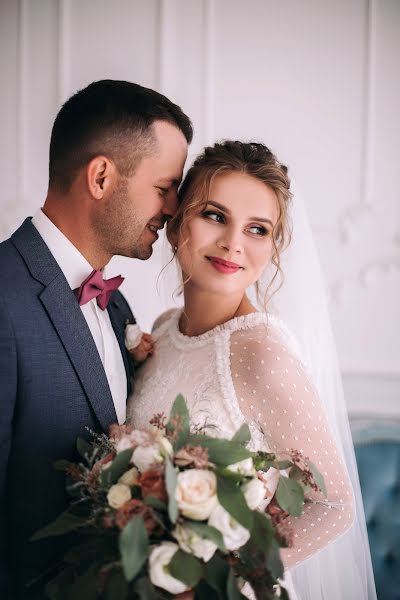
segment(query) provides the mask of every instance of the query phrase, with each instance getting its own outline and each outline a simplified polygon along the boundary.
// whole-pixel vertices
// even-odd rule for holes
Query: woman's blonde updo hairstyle
[[[276,270],[270,285],[280,271],[280,252],[290,243],[291,231],[288,215],[288,206],[291,198],[290,183],[287,173],[287,167],[280,163],[275,156],[264,144],[253,142],[244,142],[228,140],[205,148],[202,154],[198,156],[186,175],[180,187],[178,194],[178,210],[167,226],[167,237],[176,255],[178,242],[180,246],[187,244],[187,225],[194,216],[199,214],[205,207],[209,198],[209,190],[214,178],[220,175],[235,172],[245,173],[260,180],[272,189],[277,196],[279,217],[272,231],[273,247],[273,252],[271,260]]]

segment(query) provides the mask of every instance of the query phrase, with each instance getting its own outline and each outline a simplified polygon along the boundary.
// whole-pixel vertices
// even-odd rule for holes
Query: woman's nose
[[[225,250],[229,252],[238,253],[242,253],[243,249],[241,237],[241,232],[233,230],[225,230],[223,234],[217,241],[217,246],[220,248]]]

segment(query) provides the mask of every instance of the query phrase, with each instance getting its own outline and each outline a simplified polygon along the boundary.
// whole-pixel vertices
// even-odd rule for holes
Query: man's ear
[[[92,159],[87,166],[86,172],[88,188],[92,196],[96,199],[102,199],[104,195],[107,191],[114,183],[117,172],[115,164],[107,157],[100,155]]]

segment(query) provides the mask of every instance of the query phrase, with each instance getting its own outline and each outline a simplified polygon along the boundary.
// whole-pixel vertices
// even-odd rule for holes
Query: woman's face
[[[178,243],[177,255],[185,278],[191,277],[187,285],[215,294],[243,294],[248,286],[258,280],[264,268],[271,258],[273,248],[272,229],[278,218],[278,201],[275,192],[268,186],[256,178],[242,173],[228,173],[217,176],[211,184],[206,207],[189,221],[184,236],[187,240],[187,244],[183,244],[181,239]]]

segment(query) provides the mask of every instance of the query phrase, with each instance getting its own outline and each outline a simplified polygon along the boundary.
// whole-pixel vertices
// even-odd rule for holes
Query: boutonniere
[[[128,319],[125,323],[125,344],[135,363],[141,363],[153,353],[154,347],[153,339],[151,335],[147,333],[143,333],[138,324],[130,323]]]

